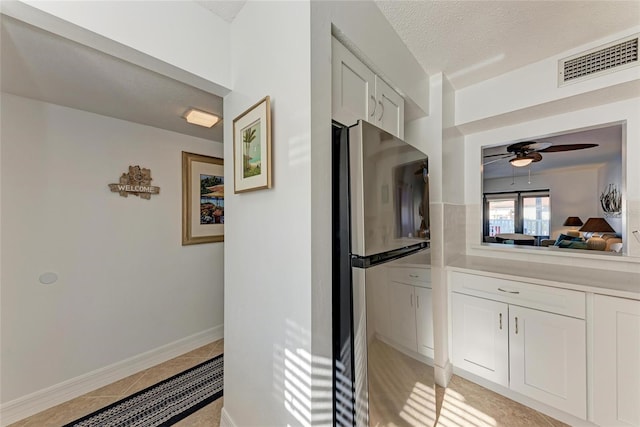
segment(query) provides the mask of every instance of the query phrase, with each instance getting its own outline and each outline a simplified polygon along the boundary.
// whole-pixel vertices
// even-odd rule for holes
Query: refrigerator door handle
[[[428,248],[430,243],[425,241],[409,246],[367,256],[359,256],[351,253],[351,263],[352,267],[361,268],[367,268],[405,257],[406,256],[414,254]]]

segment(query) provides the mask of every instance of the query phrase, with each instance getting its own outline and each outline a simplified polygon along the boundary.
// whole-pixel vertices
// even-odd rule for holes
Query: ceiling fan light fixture
[[[187,122],[193,124],[205,127],[210,128],[216,124],[220,119],[218,116],[202,111],[194,109],[190,109],[184,116]]]
[[[518,157],[511,159],[509,162],[515,167],[523,167],[527,166],[533,162],[533,158],[523,157]]]

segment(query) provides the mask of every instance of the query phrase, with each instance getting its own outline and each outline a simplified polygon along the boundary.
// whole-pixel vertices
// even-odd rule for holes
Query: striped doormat
[[[219,398],[223,395],[223,354],[216,357],[123,399],[66,425],[62,427],[166,427],[174,424]]]

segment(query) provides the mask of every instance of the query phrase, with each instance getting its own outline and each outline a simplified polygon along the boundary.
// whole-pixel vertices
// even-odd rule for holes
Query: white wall
[[[456,125],[463,126],[478,121],[487,120],[493,117],[498,117],[504,125],[512,113],[538,106],[546,105],[518,116],[521,122],[526,115],[531,119],[570,110],[598,105],[598,98],[611,102],[638,96],[638,82],[640,78],[640,67],[637,66],[594,78],[558,87],[558,60],[612,42],[640,31],[640,27],[635,27],[548,58],[513,71],[462,89],[456,92]],[[630,81],[634,86],[629,86]]]
[[[223,247],[221,243],[181,247],[181,150],[222,157],[222,144],[2,93],[1,104],[1,149],[2,215],[1,386],[3,403],[221,325],[223,320]],[[147,201],[134,196],[123,198],[108,189],[107,184],[116,182],[129,165],[138,165],[151,169],[152,184],[160,187],[160,193]],[[38,277],[45,272],[55,272],[60,279],[50,286],[39,283]]]
[[[234,91],[224,98],[225,120],[225,157],[232,158],[232,119],[266,95],[270,95],[272,102],[272,126],[273,188],[254,192],[228,195],[226,199],[225,285],[225,384],[224,419],[231,419],[236,426],[257,425],[310,425],[311,329],[311,210],[310,131],[311,127],[310,4],[305,2],[247,2],[231,25],[231,67]],[[228,187],[233,188],[233,163],[227,162],[224,169]]]
[[[427,76],[416,76],[417,63],[395,36],[383,45],[375,42],[374,29],[385,34],[392,30],[375,5],[368,2],[313,2],[309,4],[290,2],[247,2],[231,27],[233,92],[225,98],[226,117],[234,117],[268,93],[273,100],[274,189],[233,196],[227,200],[228,221],[226,242],[225,349],[225,402],[223,422],[239,425],[331,425],[331,226],[330,203],[331,38],[332,25],[352,41],[364,41],[359,45],[366,54],[382,55],[378,70],[416,97],[427,99],[428,91],[422,91]],[[225,138],[231,138],[231,122],[226,121]],[[409,67],[398,67],[398,57]],[[252,259],[251,269],[243,262]],[[227,164],[227,177],[233,172]]]
[[[231,87],[230,64],[229,24],[194,1],[60,1],[2,1],[0,5],[2,13],[69,39],[220,96],[226,95]]]
[[[560,233],[564,233],[569,228],[562,225],[568,216],[579,216],[584,223],[590,217],[598,216],[599,195],[598,176],[599,167],[595,165],[587,168],[563,168],[538,174],[532,173],[530,183],[526,168],[517,170],[518,175],[513,179],[512,177],[489,179],[483,180],[483,189],[484,193],[519,191],[550,190],[551,222],[550,230],[552,238],[556,238]],[[482,238],[478,236],[478,241]]]

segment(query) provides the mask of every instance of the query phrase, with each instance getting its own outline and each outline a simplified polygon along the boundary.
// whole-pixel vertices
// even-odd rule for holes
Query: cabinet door
[[[395,282],[389,282],[389,311],[391,323],[391,337],[394,341],[410,350],[417,351],[416,334],[415,300],[414,289],[415,287]]]
[[[336,39],[332,38],[332,118],[344,125],[351,126],[361,119],[374,123],[374,113],[377,103],[375,96],[375,74],[361,62]]]
[[[375,79],[375,91],[377,104],[374,113],[373,121],[377,126],[402,139],[404,138],[404,99],[386,83],[376,76]]]
[[[511,305],[509,309],[510,349],[510,388],[518,392],[586,420],[586,329],[584,320],[544,312]]]
[[[461,294],[453,293],[452,302],[452,341],[453,362],[455,366],[499,384],[508,387],[509,383],[508,361],[508,308],[507,304]]]
[[[640,301],[595,295],[593,324],[594,330],[593,346],[594,350],[593,357],[594,374],[593,387],[594,421],[600,426],[640,426]]]
[[[435,357],[434,356],[433,315],[432,294],[432,289],[420,287],[415,287],[416,305],[416,322],[417,342],[418,352],[431,358]]]

